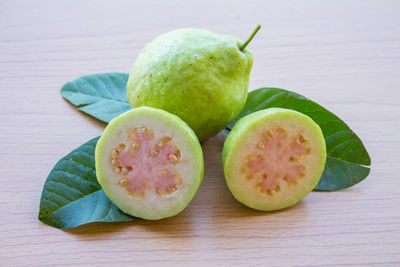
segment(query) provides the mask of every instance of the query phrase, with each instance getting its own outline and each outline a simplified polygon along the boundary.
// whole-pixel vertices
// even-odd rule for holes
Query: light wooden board
[[[79,265],[132,266],[146,263],[157,265],[233,265],[288,266],[373,265],[400,266],[400,157],[400,29],[400,1],[197,1],[17,1],[0,1],[0,266],[64,266]],[[102,132],[103,124],[81,113],[60,97],[59,90],[64,83],[84,74],[116,71],[127,72],[142,47],[153,38],[164,32],[182,27],[199,27],[245,39],[258,22],[264,26],[250,45],[255,57],[250,89],[273,86],[294,90],[320,103],[344,119],[363,140],[372,158],[372,172],[366,180],[353,188],[331,193],[313,192],[298,205],[280,212],[264,213],[253,211],[235,201],[226,187],[221,169],[220,154],[224,139],[223,133],[204,144],[205,168],[204,182],[195,198],[185,211],[176,217],[160,221],[86,225],[73,230],[59,230],[43,224],[37,220],[40,196],[44,181],[54,164],[69,151]]]

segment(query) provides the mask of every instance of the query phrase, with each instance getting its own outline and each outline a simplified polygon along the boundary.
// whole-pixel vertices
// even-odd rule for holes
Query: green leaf
[[[95,74],[83,76],[65,84],[62,88],[60,94],[67,100],[79,108],[78,109],[100,120],[107,123],[117,116],[123,113],[131,108],[127,100],[126,91],[126,86],[128,78],[128,73],[104,73],[102,74]]]
[[[45,182],[41,197],[39,214],[38,218],[44,223],[59,228],[72,228],[84,224],[94,222],[109,222],[132,221],[137,219],[122,212],[108,199],[98,182],[96,177],[94,152],[99,136],[80,146],[59,161],[51,171]]]
[[[327,159],[324,172],[319,183],[315,189],[331,191],[343,189],[359,183],[369,175],[371,162],[370,156],[359,137],[351,130],[349,126],[334,114],[318,104],[299,94],[287,90],[276,88],[260,88],[249,93],[245,106],[237,119],[260,110],[273,107],[277,107],[295,110],[307,115],[313,119],[321,128],[323,132],[326,144],[327,152]],[[228,127],[231,129],[236,121],[235,121]]]

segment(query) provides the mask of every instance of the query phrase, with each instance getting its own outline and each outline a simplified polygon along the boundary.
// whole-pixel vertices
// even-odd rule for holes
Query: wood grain
[[[400,147],[400,92],[400,30],[400,1],[208,1],[73,1],[0,1],[0,149],[1,192],[0,197],[0,266],[61,266],[80,265],[129,266],[142,264],[165,265],[329,266],[366,265],[400,266],[400,166],[397,152]],[[86,225],[73,230],[59,230],[40,223],[37,219],[41,190],[46,177],[57,160],[79,145],[100,134],[105,125],[81,113],[60,97],[59,90],[64,83],[84,74],[116,71],[127,72],[143,45],[163,32],[182,27],[199,27],[245,39],[258,22],[264,26],[250,45],[255,57],[250,89],[273,86],[294,90],[322,104],[346,121],[363,140],[372,158],[371,176],[355,187],[337,192],[313,192],[298,205],[280,212],[264,213],[253,211],[235,202],[224,182],[219,158],[225,135],[220,134],[203,145],[205,160],[205,180],[198,193],[186,210],[176,217],[160,221]]]

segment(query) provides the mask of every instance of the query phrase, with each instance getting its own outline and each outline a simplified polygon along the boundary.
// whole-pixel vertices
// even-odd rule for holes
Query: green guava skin
[[[262,211],[270,211],[283,209],[295,205],[313,190],[318,183],[324,170],[326,158],[326,146],[322,131],[318,125],[308,116],[297,111],[280,108],[271,108],[255,112],[238,120],[227,137],[224,144],[222,154],[222,165],[226,183],[236,200],[251,208]],[[310,173],[310,179],[306,185],[300,181],[301,190],[295,194],[281,199],[277,199],[273,202],[266,202],[258,197],[256,192],[246,192],[242,186],[235,186],[233,180],[236,174],[234,170],[235,166],[241,164],[235,160],[235,156],[239,153],[246,153],[253,148],[244,148],[241,146],[245,139],[249,138],[249,134],[258,130],[266,123],[273,121],[283,121],[292,120],[304,125],[313,136],[314,152],[312,156],[316,158],[316,163]]]
[[[139,107],[128,111],[116,117],[107,125],[96,146],[95,151],[95,162],[97,179],[109,199],[120,209],[124,212],[135,217],[151,220],[157,220],[174,216],[181,212],[191,201],[197,192],[202,182],[204,173],[204,163],[202,150],[198,138],[190,127],[182,120],[176,116],[163,110],[147,107]],[[172,206],[168,206],[160,210],[153,211],[142,207],[140,200],[133,202],[129,196],[115,186],[115,180],[111,178],[109,167],[110,155],[109,149],[110,145],[110,141],[119,136],[121,132],[121,125],[125,125],[138,120],[143,121],[147,119],[151,120],[153,124],[161,124],[175,131],[179,136],[173,140],[181,140],[181,148],[186,147],[186,151],[190,153],[191,168],[190,169],[190,185],[187,189],[187,194],[183,195],[179,200],[174,202]],[[186,157],[185,162],[189,161]]]
[[[144,47],[134,63],[131,69],[127,86],[128,101],[132,107],[145,106],[150,106],[168,111],[180,117],[192,128],[201,142],[215,135],[238,116],[246,101],[253,58],[252,53],[247,49],[240,51],[239,47],[243,42],[236,38],[199,29],[185,28],[166,33],[158,37]]]

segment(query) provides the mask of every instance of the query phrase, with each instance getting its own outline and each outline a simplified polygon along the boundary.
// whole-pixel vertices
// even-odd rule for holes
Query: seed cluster
[[[306,167],[300,162],[311,152],[309,142],[300,134],[293,136],[288,136],[286,129],[279,127],[268,129],[263,133],[259,141],[256,145],[255,153],[247,156],[241,170],[244,174],[247,180],[255,180],[255,186],[259,192],[273,195],[281,190],[281,183],[284,182],[290,185],[296,185],[301,178],[305,176]]]
[[[145,198],[147,190],[152,190],[158,195],[163,196],[171,194],[179,189],[182,184],[182,179],[175,166],[182,161],[181,152],[170,136],[164,136],[155,141],[154,131],[143,126],[138,128],[130,129],[128,133],[128,144],[121,143],[116,146],[111,153],[111,164],[115,173],[122,177],[119,181],[119,185],[124,188],[130,194],[141,199]]]

